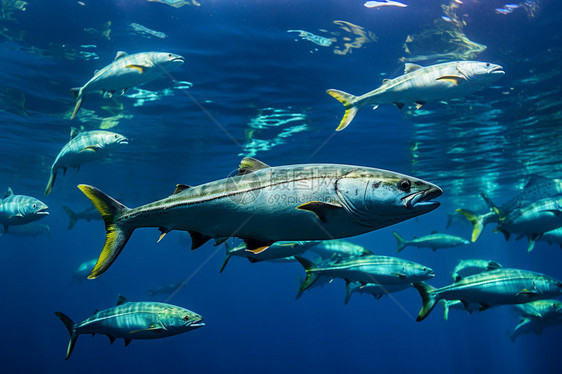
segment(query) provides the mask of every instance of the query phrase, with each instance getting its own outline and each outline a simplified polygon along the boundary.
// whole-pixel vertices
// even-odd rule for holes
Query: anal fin
[[[254,239],[244,239],[244,241],[246,245],[246,251],[251,252],[254,254],[258,254],[266,250],[270,245],[274,243],[274,241],[262,241]]]
[[[194,250],[200,247],[206,243],[207,241],[211,239],[211,237],[209,236],[204,235],[200,233],[192,231],[188,231],[191,237],[192,243],[191,250]]]

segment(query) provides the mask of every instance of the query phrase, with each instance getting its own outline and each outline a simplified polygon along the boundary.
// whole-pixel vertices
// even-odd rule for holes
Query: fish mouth
[[[504,75],[505,73],[502,67],[498,65],[489,70],[490,75],[491,74],[500,75]]]
[[[126,139],[122,139],[118,141],[118,144],[123,145],[129,144],[128,139],[124,138]]]
[[[185,61],[184,57],[180,56],[176,56],[178,57],[175,57],[170,60],[171,62],[180,61],[183,63]]]
[[[442,190],[438,187],[433,187],[422,191],[410,194],[402,198],[404,202],[406,208],[410,209],[414,207],[422,206],[427,207],[437,207],[441,204],[436,201],[431,200],[438,197],[442,194]]]
[[[197,328],[205,326],[205,323],[203,322],[196,322],[198,323],[193,323],[188,326],[191,328]]]
[[[47,207],[45,207],[40,209],[35,212],[36,215],[49,215],[49,212],[45,211],[49,208]]]

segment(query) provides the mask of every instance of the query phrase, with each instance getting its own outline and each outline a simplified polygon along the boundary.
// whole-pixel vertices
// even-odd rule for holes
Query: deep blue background
[[[97,257],[105,238],[102,221],[80,222],[70,231],[62,204],[79,211],[90,204],[75,186],[80,183],[93,184],[132,207],[169,195],[178,183],[194,185],[225,177],[236,168],[248,142],[251,121],[276,109],[288,117],[297,113],[306,119],[254,131],[252,136],[272,148],[254,155],[270,165],[312,162],[346,163],[384,168],[418,176],[440,185],[445,191],[440,209],[417,219],[351,239],[379,254],[395,254],[394,230],[407,238],[444,230],[448,214],[456,208],[483,206],[478,194],[485,191],[500,204],[516,193],[530,174],[561,177],[559,126],[562,107],[560,98],[561,8],[555,1],[534,2],[540,7],[533,15],[521,8],[506,16],[494,12],[503,2],[466,0],[456,13],[468,23],[462,30],[469,39],[488,46],[476,59],[502,64],[507,74],[497,84],[468,97],[445,104],[431,103],[418,114],[383,105],[375,111],[364,108],[346,131],[334,133],[344,108],[324,91],[332,87],[359,95],[377,87],[383,79],[402,73],[405,37],[447,26],[441,19],[443,1],[406,1],[408,8],[365,9],[362,1],[201,1],[201,6],[174,7],[147,1],[56,1],[29,1],[25,11],[15,11],[12,20],[3,19],[0,49],[0,121],[2,128],[0,155],[0,188],[39,197],[50,206],[50,235],[34,238],[0,237],[2,339],[0,349],[2,372],[87,373],[134,371],[281,373],[399,372],[557,372],[562,368],[558,356],[561,327],[548,328],[541,336],[523,335],[513,344],[507,334],[517,323],[517,315],[507,306],[472,314],[452,310],[449,321],[443,321],[440,306],[421,324],[414,321],[422,302],[413,288],[379,300],[355,294],[346,307],[343,280],[315,289],[294,300],[302,270],[299,264],[251,263],[234,257],[222,274],[218,274],[225,248],[209,244],[191,253],[189,238],[173,232],[157,245],[157,229],[137,230],[110,271],[94,281],[72,283],[71,275],[81,262]],[[142,88],[171,94],[137,107],[134,97],[116,98],[124,107],[115,130],[131,138],[131,143],[108,160],[60,175],[50,197],[42,198],[51,163],[68,137],[71,125],[97,129],[110,114],[101,108],[112,101],[88,95],[77,120],[68,121],[74,102],[67,90],[85,83],[94,71],[109,63],[117,52],[167,51],[184,55],[187,63],[172,73],[176,80],[194,84],[186,93],[164,78]],[[69,334],[52,312],[61,311],[80,322],[96,310],[113,306],[120,292],[133,301],[148,300],[148,288],[189,280],[169,301],[202,314],[207,324],[203,329],[167,339],[110,344],[104,336],[80,336],[70,361],[63,361]],[[508,241],[488,227],[480,239],[469,246],[436,252],[408,247],[400,256],[432,267],[438,276],[429,282],[436,286],[448,285],[452,268],[463,258],[493,259],[508,267],[527,269],[562,278],[560,248],[540,243],[528,254],[525,241]],[[348,36],[332,21],[345,20],[377,35],[378,40],[343,56],[332,52]],[[321,47],[287,32],[297,29],[339,39],[332,47]],[[166,39],[150,38],[131,32],[131,21],[169,35]],[[446,231],[469,238],[470,226],[461,222]],[[111,20],[110,40],[85,30],[102,27]],[[293,125],[306,125],[306,130],[287,137],[278,135]],[[25,96],[23,110],[9,98]],[[79,51],[95,52],[100,59],[86,59]],[[440,62],[434,59],[419,62],[424,65]]]

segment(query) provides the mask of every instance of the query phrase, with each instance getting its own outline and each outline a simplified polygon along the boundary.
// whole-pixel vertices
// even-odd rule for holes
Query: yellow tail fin
[[[340,131],[346,128],[354,118],[359,110],[361,106],[356,105],[355,100],[356,102],[357,97],[353,95],[349,94],[345,92],[333,89],[325,91],[343,104],[346,109],[342,120],[336,130],[336,131]]]
[[[78,187],[92,202],[101,214],[105,224],[106,232],[106,237],[104,246],[95,266],[88,277],[88,279],[95,279],[109,268],[118,256],[127,242],[134,229],[128,228],[124,226],[120,217],[130,209],[96,188],[86,185],[79,185]]]

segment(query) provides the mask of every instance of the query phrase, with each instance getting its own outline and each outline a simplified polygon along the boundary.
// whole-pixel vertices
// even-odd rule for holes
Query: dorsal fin
[[[417,70],[421,68],[422,68],[422,66],[415,64],[410,63],[406,63],[405,65],[404,74],[406,74]]]
[[[126,52],[122,51],[118,51],[114,59],[114,61],[115,61],[128,55]]]
[[[73,139],[79,134],[79,130],[76,128],[72,127],[71,130],[70,134],[70,138],[71,140]]]
[[[177,194],[182,192],[187,189],[191,188],[190,186],[182,184],[177,184],[173,194]]]
[[[10,196],[14,195],[14,194],[11,188],[9,186],[8,189],[6,191],[4,195],[4,199]]]
[[[121,295],[120,296],[119,294],[118,299],[116,306],[118,306],[128,302],[128,300],[125,296]]]
[[[242,175],[257,171],[262,169],[269,168],[270,166],[256,159],[249,157],[243,159],[242,160],[239,165],[238,170],[238,175]]]

